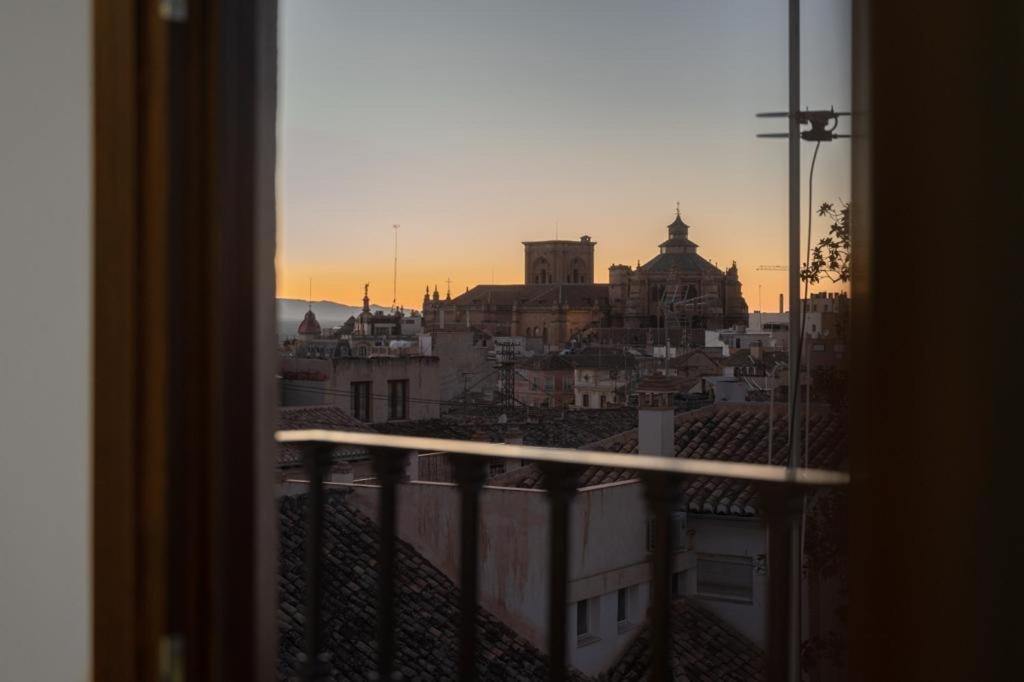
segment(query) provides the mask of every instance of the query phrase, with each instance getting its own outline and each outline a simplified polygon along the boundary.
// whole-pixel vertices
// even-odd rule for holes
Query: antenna
[[[397,224],[393,224],[394,234],[394,261],[393,284],[393,291],[392,312],[397,311],[397,279],[398,257],[398,231],[401,225]]]

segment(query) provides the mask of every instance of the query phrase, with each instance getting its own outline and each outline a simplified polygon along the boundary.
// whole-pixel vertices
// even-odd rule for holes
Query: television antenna
[[[393,291],[392,312],[397,311],[397,279],[398,257],[398,231],[401,225],[397,224],[392,225],[394,232],[394,255],[393,278]]]
[[[834,132],[838,126],[840,117],[849,116],[850,112],[836,112],[833,107],[828,110],[806,110],[797,112],[797,121],[799,126],[810,125],[810,129],[799,132],[802,140],[817,142],[829,142],[838,138],[849,138],[849,134],[839,134]],[[759,118],[789,118],[789,112],[763,112],[755,115]],[[772,138],[789,139],[789,133],[761,133],[756,136],[762,138]]]

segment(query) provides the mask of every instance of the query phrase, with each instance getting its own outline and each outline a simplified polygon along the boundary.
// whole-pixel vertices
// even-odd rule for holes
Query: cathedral
[[[668,227],[668,239],[659,245],[659,253],[642,266],[611,265],[608,284],[594,283],[594,241],[584,234],[578,241],[566,240],[524,242],[525,254],[524,284],[505,285],[478,285],[455,297],[440,298],[436,286],[432,297],[428,289],[423,301],[424,329],[476,328],[495,335],[538,337],[548,347],[561,347],[574,338],[593,335],[597,331],[620,329],[622,339],[650,339],[658,336],[647,332],[678,330],[674,337],[687,339],[687,343],[702,343],[704,329],[718,329],[747,324],[748,308],[743,296],[735,262],[724,272],[696,253],[698,246],[689,239],[689,229],[677,210],[675,219]]]

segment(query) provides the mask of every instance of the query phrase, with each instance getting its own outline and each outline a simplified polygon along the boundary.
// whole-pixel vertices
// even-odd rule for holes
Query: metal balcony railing
[[[489,459],[532,460],[543,469],[550,506],[550,567],[548,601],[548,640],[549,680],[564,680],[567,676],[567,631],[569,511],[580,469],[592,466],[641,471],[653,525],[650,680],[670,681],[671,546],[670,514],[686,476],[707,476],[742,480],[758,484],[765,499],[769,536],[769,595],[767,677],[772,680],[799,680],[799,621],[791,594],[799,588],[799,570],[792,549],[799,536],[791,531],[800,514],[802,495],[815,488],[848,485],[850,476],[845,472],[645,455],[626,454],[326,430],[277,431],[277,442],[301,445],[309,478],[307,517],[305,635],[305,681],[327,680],[331,673],[322,646],[322,547],[325,474],[331,463],[331,451],[339,445],[367,447],[381,491],[378,520],[380,540],[377,638],[378,666],[376,679],[393,680],[395,652],[395,579],[397,490],[409,452],[444,452],[453,456],[456,482],[460,491],[460,572],[459,677],[466,681],[477,679],[477,644],[479,497]]]

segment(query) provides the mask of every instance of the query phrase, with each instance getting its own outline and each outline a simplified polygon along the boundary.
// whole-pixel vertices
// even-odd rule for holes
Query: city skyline
[[[785,109],[786,5],[781,0],[755,4],[650,1],[623,8],[614,3],[434,3],[382,2],[368,9],[358,3],[282,2],[280,114],[278,296],[305,299],[312,277],[314,298],[358,305],[367,281],[373,303],[388,306],[392,299],[393,224],[400,224],[398,303],[418,309],[425,284],[443,293],[450,277],[453,296],[477,284],[522,282],[522,241],[591,236],[596,242],[595,277],[604,283],[609,264],[645,262],[655,255],[678,203],[703,256],[723,269],[736,259],[749,308],[774,310],[786,284],[785,272],[756,270],[759,265],[786,265],[786,146],[783,141],[756,139],[756,133],[783,130],[780,120],[756,120],[755,112]],[[849,108],[849,3],[805,2],[802,36],[806,106]],[[814,204],[849,198],[849,146],[842,140],[822,147],[815,174]],[[804,144],[802,203],[807,206],[806,175],[813,146]],[[823,235],[828,224],[818,219],[814,234]],[[828,284],[811,291],[842,289]]]

